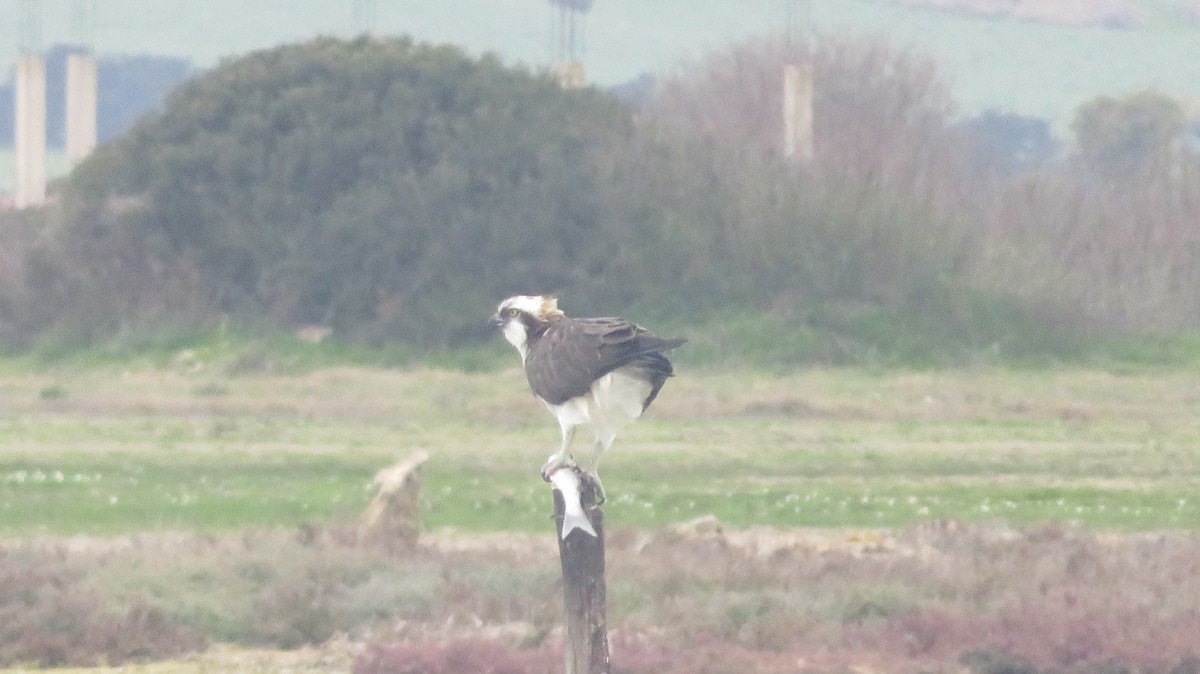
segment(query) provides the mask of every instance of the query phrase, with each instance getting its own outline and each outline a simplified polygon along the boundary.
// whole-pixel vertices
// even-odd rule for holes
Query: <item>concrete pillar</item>
[[[93,150],[97,142],[97,67],[94,55],[82,53],[68,55],[66,66],[66,154],[71,166],[75,166]]]
[[[814,114],[813,109],[814,87],[814,69],[812,64],[793,65],[784,66],[783,81],[783,153],[785,158],[795,163],[802,164],[809,164],[814,159]]]
[[[15,84],[15,123],[16,183],[15,204],[18,209],[40,205],[46,200],[46,70],[44,58],[37,56],[23,56],[17,61]]]
[[[561,87],[565,89],[577,89],[587,87],[587,77],[583,62],[576,60],[559,61],[551,66],[551,73],[558,82]]]

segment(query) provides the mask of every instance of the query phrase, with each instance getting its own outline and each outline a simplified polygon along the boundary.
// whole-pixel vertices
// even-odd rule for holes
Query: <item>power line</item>
[[[352,26],[355,34],[370,33],[374,31],[378,17],[378,4],[377,0],[353,0],[351,8],[352,14]]]
[[[76,46],[88,52],[93,52],[95,48],[95,42],[97,22],[97,0],[72,0],[71,13],[71,26],[72,40]]]
[[[812,36],[812,7],[811,0],[784,0],[786,16],[784,34],[787,51],[792,51],[808,42]]]
[[[27,56],[40,54],[42,50],[42,34],[43,30],[42,15],[42,6],[40,0],[20,0],[18,12],[17,29],[17,41],[19,52],[22,56]]]

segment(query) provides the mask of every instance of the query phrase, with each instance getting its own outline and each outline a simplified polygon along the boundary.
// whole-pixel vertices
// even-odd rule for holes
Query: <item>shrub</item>
[[[122,615],[107,609],[99,595],[83,586],[78,579],[60,571],[36,571],[12,557],[0,557],[0,665],[9,666],[18,663],[34,663],[41,667],[82,666],[162,659],[204,648],[208,640],[199,632],[181,625],[171,619],[159,608],[147,603],[136,603]]]
[[[516,291],[569,293],[572,313],[625,312],[682,320],[771,315],[789,335],[818,333],[823,337],[781,347],[783,363],[803,361],[958,361],[1017,343],[1036,352],[1057,346],[1032,338],[1076,330],[1074,303],[1057,301],[1052,289],[1021,284],[1026,258],[981,252],[976,202],[997,203],[964,179],[964,144],[950,121],[954,106],[933,62],[914,52],[862,40],[827,40],[802,48],[817,71],[817,158],[803,171],[785,164],[778,152],[779,68],[787,54],[778,42],[736,47],[667,82],[647,109],[636,111],[598,89],[564,90],[550,80],[445,46],[421,45],[404,38],[340,41],[326,38],[251,54],[201,74],[175,91],[162,110],[87,159],[64,183],[60,205],[46,210],[40,236],[9,234],[16,251],[0,255],[0,338],[63,352],[111,337],[157,330],[207,331],[227,320],[292,328],[312,324],[331,327],[337,337],[368,344],[403,342],[427,350],[470,345],[490,336],[481,320],[499,298]],[[246,369],[274,367],[273,357],[246,358]]]

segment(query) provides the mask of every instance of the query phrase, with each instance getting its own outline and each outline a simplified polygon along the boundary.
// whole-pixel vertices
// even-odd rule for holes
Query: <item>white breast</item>
[[[652,388],[650,382],[637,376],[618,369],[596,381],[591,388],[592,412],[593,417],[611,417],[625,423],[639,417],[643,410],[643,402],[649,394]]]
[[[559,405],[547,405],[564,426],[575,426],[589,423],[596,427],[597,434],[613,436],[625,425],[641,415],[643,402],[651,390],[651,384],[642,378],[621,370],[617,370],[602,377],[594,382],[587,394],[569,400]]]

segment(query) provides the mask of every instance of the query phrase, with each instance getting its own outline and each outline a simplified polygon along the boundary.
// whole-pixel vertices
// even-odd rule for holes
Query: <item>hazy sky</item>
[[[805,6],[812,31],[878,35],[897,45],[910,45],[937,58],[966,115],[993,108],[1052,118],[1061,128],[1077,105],[1101,92],[1118,94],[1153,85],[1200,102],[1200,29],[1175,27],[1136,32],[1090,28],[1073,28],[954,16],[932,11],[911,11],[867,0],[596,0],[586,20],[585,59],[591,80],[603,85],[621,83],[645,72],[665,72],[708,51],[758,35],[781,31],[788,23],[804,24]],[[98,9],[94,39],[100,53],[152,53],[187,56],[200,68],[247,51],[320,34],[350,35],[356,32],[351,0],[93,0]],[[382,34],[407,33],[421,40],[458,43],[474,53],[497,51],[509,62],[543,68],[550,60],[553,9],[547,0],[377,0],[375,31]],[[73,0],[39,0],[43,10],[43,45],[73,40],[81,32],[71,14]],[[20,0],[0,0],[0,65],[5,71],[16,55]]]

